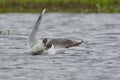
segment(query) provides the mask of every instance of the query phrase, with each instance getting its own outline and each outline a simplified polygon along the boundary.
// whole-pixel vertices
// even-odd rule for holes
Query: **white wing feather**
[[[39,41],[38,34],[39,26],[41,22],[42,18],[45,13],[46,9],[43,9],[43,10],[38,19],[31,33],[28,38],[27,43],[27,48],[30,48],[37,44]]]

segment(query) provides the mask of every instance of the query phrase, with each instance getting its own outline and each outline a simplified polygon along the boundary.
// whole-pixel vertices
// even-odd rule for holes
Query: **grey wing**
[[[45,10],[44,8],[37,21],[38,22],[36,22],[34,27],[31,33],[28,38],[28,41],[27,46],[31,47],[32,46],[36,44],[39,40],[38,35],[39,26],[42,18],[45,13],[46,8]]]
[[[59,39],[52,39],[48,42],[54,45],[56,47],[68,48],[71,47],[76,46],[82,43],[82,41],[78,42],[73,40],[61,38],[57,38]]]

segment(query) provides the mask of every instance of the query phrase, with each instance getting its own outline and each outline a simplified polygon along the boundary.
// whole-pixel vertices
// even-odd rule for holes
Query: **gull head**
[[[48,38],[44,38],[43,41],[43,43],[47,50],[48,49],[52,47],[52,46],[51,42],[50,44]]]

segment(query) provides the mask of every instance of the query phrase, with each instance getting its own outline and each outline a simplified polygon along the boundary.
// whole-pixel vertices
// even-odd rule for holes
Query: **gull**
[[[69,40],[71,39],[59,38],[52,38],[54,39],[48,38],[44,38],[41,42],[39,39],[38,32],[40,23],[41,23],[42,18],[45,13],[46,9],[43,9],[43,10],[34,26],[32,31],[28,37],[27,42],[27,51],[26,49],[25,53],[29,53],[35,55],[41,54],[44,53],[52,54],[59,53],[63,53],[71,47],[76,46],[77,46],[83,42],[82,40],[78,42],[79,41]]]

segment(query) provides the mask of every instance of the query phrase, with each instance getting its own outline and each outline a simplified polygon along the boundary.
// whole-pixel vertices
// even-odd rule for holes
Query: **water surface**
[[[22,53],[26,47],[26,41],[27,37],[31,31],[39,15],[40,14],[31,14],[12,13],[8,14],[0,14],[0,30],[5,31],[10,30],[10,35],[0,35],[0,80],[120,80],[120,14],[78,14],[60,13],[56,13],[46,14],[40,26],[40,35],[39,33],[40,39],[46,38],[44,37],[56,38],[60,37],[61,38],[67,38],[75,40],[84,40],[84,43],[77,47],[72,48],[65,54],[58,54],[52,55],[46,54],[35,56],[34,56]]]

